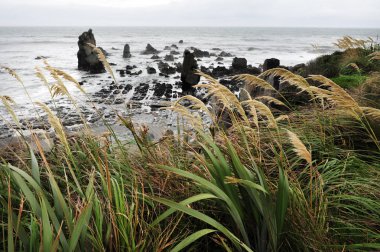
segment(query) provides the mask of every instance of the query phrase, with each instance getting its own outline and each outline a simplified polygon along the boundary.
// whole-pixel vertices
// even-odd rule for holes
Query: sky
[[[241,26],[274,27],[339,27],[380,28],[380,0],[251,0],[0,0],[0,26]]]

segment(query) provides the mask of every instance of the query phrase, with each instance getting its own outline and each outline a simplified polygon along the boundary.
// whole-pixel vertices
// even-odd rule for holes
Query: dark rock
[[[150,74],[156,74],[156,69],[152,67],[147,67],[147,73]]]
[[[181,73],[183,68],[182,63],[178,62],[173,64],[175,65],[174,66],[176,67],[176,71],[179,73]]]
[[[177,73],[176,72],[176,68],[173,67],[169,65],[169,64],[162,61],[161,60],[158,64],[158,68],[161,73],[165,75],[169,75]]]
[[[172,43],[171,47],[178,50],[179,49],[177,45],[173,44]]]
[[[247,67],[247,60],[244,58],[237,58],[236,56],[233,60],[232,64],[232,68],[238,70],[246,69]]]
[[[38,56],[34,59],[37,60],[46,59],[49,57],[42,56]]]
[[[210,57],[210,53],[206,51],[203,51],[197,48],[193,47],[189,48],[192,50],[193,50],[193,54],[196,58],[209,57]]]
[[[177,43],[182,44],[185,42],[183,40],[178,40],[180,41]]]
[[[171,50],[171,47],[170,46],[166,46],[165,45],[164,50]]]
[[[223,51],[219,54],[219,57],[232,57],[234,56],[230,53]]]
[[[161,58],[157,55],[154,55],[150,58],[153,59],[159,59]]]
[[[201,72],[205,73],[206,74],[211,75],[212,73],[209,68],[205,67],[206,66],[201,66],[200,70],[201,68]]]
[[[135,91],[133,96],[132,99],[133,100],[138,100],[136,101],[143,100],[145,98],[149,89],[149,85],[145,83],[141,83],[140,85],[136,87],[134,91]]]
[[[217,56],[216,61],[223,61],[225,59],[222,57],[218,57]]]
[[[172,50],[170,53],[172,55],[178,55],[181,54],[177,51]]]
[[[230,75],[232,74],[232,71],[223,66],[219,66],[215,68],[212,71],[212,76],[216,77],[220,77]]]
[[[166,61],[174,61],[174,56],[170,54],[171,55],[166,55],[164,59]]]
[[[221,49],[219,48],[212,48],[211,50],[217,51],[221,51]]]
[[[261,72],[260,68],[254,67],[250,65],[249,65],[245,71],[245,73],[255,75],[261,74]]]
[[[263,67],[263,71],[270,70],[268,69],[278,68],[280,65],[280,60],[275,58],[269,58],[271,59],[266,59],[264,62]]]
[[[210,53],[210,57],[217,57],[218,55],[214,53]]]
[[[131,70],[137,68],[137,66],[136,65],[130,66],[132,65],[127,65],[126,68],[126,70]]]
[[[248,51],[253,51],[258,49],[254,47],[250,47],[249,46]]]
[[[96,46],[96,41],[91,29],[90,29],[86,32],[84,32],[79,36],[78,41],[78,45],[79,49],[77,53],[78,63],[78,69],[81,70],[89,71],[92,73],[100,73],[105,72],[105,69],[102,63],[98,58],[98,53],[90,46],[87,44],[91,44],[95,46]]]
[[[117,90],[114,90],[113,94],[119,94],[121,91],[119,89],[115,89]]]
[[[129,44],[125,44],[123,52],[123,58],[129,58],[131,57],[130,48]]]
[[[123,89],[122,94],[127,94],[131,89],[132,91],[133,86],[132,88],[132,85],[128,84],[124,87],[124,91]]]
[[[160,52],[154,48],[151,44],[147,44],[146,49],[141,53],[144,55],[154,54],[158,54]]]
[[[184,52],[184,57],[183,61],[181,74],[182,88],[183,91],[192,91],[194,85],[198,84],[200,80],[200,76],[195,74],[194,72],[198,67],[198,65],[195,59],[195,55],[186,49]]]

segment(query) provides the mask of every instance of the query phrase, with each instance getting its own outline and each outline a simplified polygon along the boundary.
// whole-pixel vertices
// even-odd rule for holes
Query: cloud
[[[377,12],[380,8],[380,0],[361,0],[360,4],[355,0],[316,0],[312,1],[300,0],[270,0],[264,1],[260,0],[90,0],[57,0],[53,1],[31,0],[15,0],[10,3],[4,3],[0,1],[0,25],[73,25],[82,26],[86,25],[97,26],[297,26],[302,27],[306,26],[321,27],[380,27],[380,16]]]

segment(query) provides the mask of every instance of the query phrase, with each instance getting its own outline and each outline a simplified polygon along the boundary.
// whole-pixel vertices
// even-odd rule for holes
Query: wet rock
[[[81,70],[89,71],[92,73],[100,73],[105,72],[105,69],[102,63],[102,62],[99,61],[98,57],[98,53],[90,46],[87,44],[91,44],[95,46],[96,46],[96,41],[91,29],[90,28],[87,32],[83,32],[78,38],[78,45],[79,49],[77,53],[78,63],[78,69]]]
[[[266,59],[264,62],[263,67],[263,71],[265,71],[271,69],[276,68],[280,66],[280,60],[275,58],[269,58],[271,59]]]
[[[247,67],[247,60],[244,58],[239,58],[235,57],[233,60],[232,64],[232,68],[236,70],[240,70],[248,68]]]
[[[46,59],[49,57],[42,56],[38,56],[34,59],[37,60]]]
[[[193,55],[197,58],[208,57],[210,57],[210,53],[206,51],[203,51],[197,48],[193,47],[189,48],[193,51]]]
[[[176,67],[176,71],[179,73],[181,73],[183,68],[182,63],[178,62],[173,64],[175,65],[174,66]]]
[[[186,49],[184,52],[184,57],[183,61],[181,74],[182,88],[183,91],[192,91],[194,85],[198,84],[200,80],[200,76],[195,74],[194,72],[198,67],[197,61],[195,59],[195,55]]]
[[[127,94],[131,89],[132,91],[133,86],[129,84],[128,84],[124,87],[124,91],[123,89],[122,94]]]
[[[206,74],[211,75],[212,73],[210,69],[204,66],[201,66],[201,72],[205,73]]]
[[[217,56],[222,57],[232,57],[234,56],[230,53],[223,51]]]
[[[250,47],[246,50],[251,51],[257,50],[258,49],[254,47]]]
[[[232,74],[232,71],[223,66],[218,66],[212,70],[212,76],[216,77],[220,77],[230,75]]]
[[[146,96],[149,89],[149,85],[145,83],[141,83],[140,85],[135,88],[133,98],[132,96],[132,100],[137,100],[135,101],[143,100]]]
[[[155,68],[151,67],[147,67],[147,73],[150,74],[156,74],[156,72],[157,72]]]
[[[158,50],[154,48],[151,44],[147,44],[146,49],[141,53],[144,55],[154,54],[158,54],[159,52]]]
[[[177,51],[172,50],[170,53],[172,55],[178,55],[181,54]]]
[[[165,45],[164,50],[171,50],[171,47],[170,46],[166,46]]]
[[[221,49],[219,48],[213,48],[210,50],[217,51],[221,51]]]
[[[113,94],[120,94],[122,92],[118,89],[114,90]]]
[[[218,57],[217,56],[216,61],[223,61],[225,59],[222,57]]]
[[[169,64],[162,61],[161,60],[158,64],[158,68],[161,73],[165,75],[169,75],[177,73],[176,72],[176,68],[173,67],[169,65]]]
[[[150,58],[153,59],[159,59],[161,58],[157,55],[154,55]]]
[[[173,44],[172,43],[171,48],[177,49],[178,50],[179,49],[177,45]]]
[[[127,65],[126,68],[126,70],[131,70],[137,68],[137,66],[136,65],[130,66],[132,65]]]
[[[166,55],[164,59],[166,61],[174,61],[174,56],[170,54],[171,55]]]
[[[177,43],[182,44],[185,42],[183,40],[178,40],[180,41]]]
[[[129,44],[125,44],[123,52],[123,58],[129,58],[131,57],[130,48]]]

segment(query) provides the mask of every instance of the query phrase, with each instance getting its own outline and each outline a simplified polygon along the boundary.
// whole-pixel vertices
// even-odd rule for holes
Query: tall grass
[[[51,151],[45,151],[37,135],[30,129],[35,149],[28,142],[17,151],[0,154],[2,161],[0,172],[0,250],[49,251],[193,251],[222,249],[228,251],[307,251],[380,250],[380,145],[372,121],[379,120],[380,110],[363,106],[334,82],[321,76],[311,76],[307,79],[282,69],[274,69],[263,73],[260,77],[274,75],[303,92],[308,93],[312,99],[306,107],[280,114],[274,113],[266,104],[273,102],[284,105],[290,103],[269,97],[251,98],[249,91],[242,102],[229,90],[207,75],[201,74],[209,83],[196,86],[205,89],[211,104],[205,104],[193,96],[185,96],[168,108],[178,114],[178,133],[166,135],[155,143],[148,137],[149,129],[145,127],[137,128],[130,119],[119,116],[120,122],[132,133],[135,144],[125,144],[109,126],[110,133],[104,136],[92,134],[90,127],[81,135],[69,138],[53,108],[38,102],[47,115],[56,135],[57,142]],[[47,64],[47,70],[57,82],[49,87],[53,100],[60,95],[65,95],[74,103],[61,78],[76,85],[76,81],[69,75]],[[247,86],[270,88],[261,78],[244,75],[235,78],[248,82]],[[18,119],[13,113],[12,100],[7,97],[1,97],[16,124]],[[37,75],[44,82],[43,74],[38,70]]]

